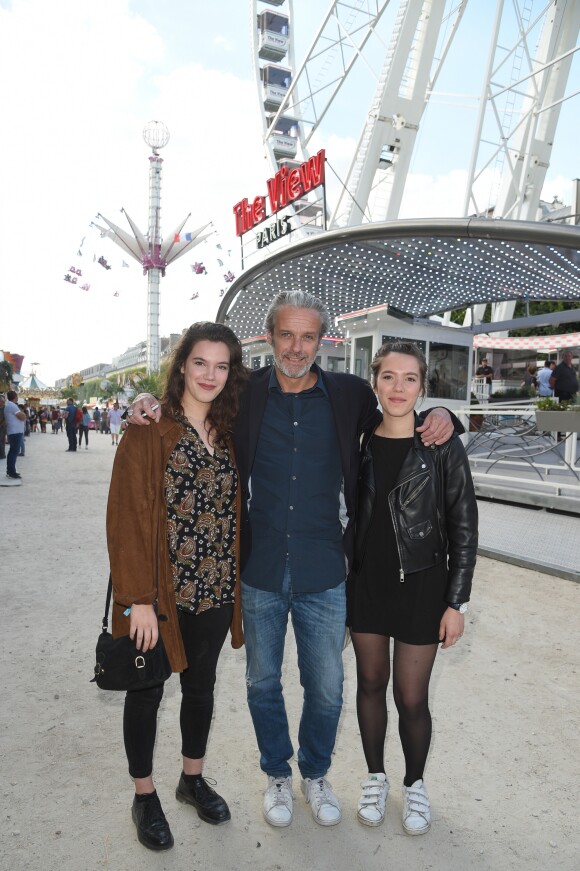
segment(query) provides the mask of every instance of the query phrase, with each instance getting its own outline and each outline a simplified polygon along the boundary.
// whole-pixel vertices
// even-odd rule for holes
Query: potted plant
[[[490,395],[490,402],[494,403],[503,402],[508,403],[517,400],[517,401],[531,398],[536,396],[535,389],[526,386],[524,387],[509,387],[495,392]]]
[[[546,432],[580,432],[580,415],[574,412],[580,412],[580,406],[574,405],[569,401],[558,402],[548,397],[537,400],[536,405],[536,424],[538,430]]]

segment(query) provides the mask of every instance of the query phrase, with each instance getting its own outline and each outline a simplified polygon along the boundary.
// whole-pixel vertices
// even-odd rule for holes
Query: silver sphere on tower
[[[151,120],[145,126],[143,130],[143,138],[147,145],[151,147],[154,153],[168,144],[170,137],[169,131],[166,125],[162,122]]]

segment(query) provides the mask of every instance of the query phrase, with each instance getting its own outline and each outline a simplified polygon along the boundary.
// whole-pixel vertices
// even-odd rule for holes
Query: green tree
[[[553,324],[543,327],[524,328],[510,331],[510,335],[516,337],[553,335],[554,333],[563,334],[580,331],[580,302],[565,301],[532,301],[528,303],[528,310],[526,310],[526,303],[521,301],[517,302],[515,310],[514,317],[522,317],[529,313],[530,316],[535,315],[539,315],[577,309],[579,310],[579,318],[577,322],[555,325],[557,324]]]
[[[462,326],[464,322],[465,315],[467,311],[467,306],[462,308],[456,309],[451,312],[450,318],[452,322]],[[491,304],[487,304],[482,321],[484,323],[490,322],[491,318]],[[443,312],[438,313],[443,317]]]
[[[80,402],[85,403],[90,401],[91,397],[95,397],[99,398],[103,396],[103,390],[101,386],[102,381],[101,377],[96,379],[92,379],[83,383],[79,389],[78,395]]]
[[[571,333],[580,331],[580,303],[569,301],[532,301],[528,302],[517,300],[513,318],[523,317],[527,315],[541,315],[570,310],[579,309],[579,318],[578,322],[558,325],[554,324],[543,327],[530,327],[510,330],[510,336],[517,337],[536,336]],[[467,308],[464,307],[451,312],[451,321],[462,326]],[[489,323],[491,319],[491,304],[487,304],[482,323]]]
[[[11,363],[5,359],[0,362],[0,388],[4,391],[8,390],[12,383],[13,368]]]
[[[161,373],[151,373],[153,374],[143,376],[136,379],[131,379],[131,386],[134,392],[133,395],[137,395],[139,393],[150,393],[159,397],[162,391],[161,384],[163,379]]]
[[[133,396],[142,393],[150,393],[160,398],[164,392],[167,374],[168,362],[164,361],[161,365],[160,371],[156,373],[152,373],[148,375],[138,371],[130,375],[130,381],[131,387],[134,391]]]
[[[103,386],[99,385],[99,395],[102,399],[106,401],[112,399],[117,399],[119,394],[121,390],[117,381],[110,380],[106,380],[107,383],[103,382]]]

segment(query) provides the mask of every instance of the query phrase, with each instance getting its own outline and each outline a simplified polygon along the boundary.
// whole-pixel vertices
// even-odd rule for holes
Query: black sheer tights
[[[399,732],[406,765],[405,785],[409,786],[422,777],[431,740],[431,717],[428,704],[429,683],[438,645],[416,645],[406,644],[395,640],[393,656],[393,694],[399,717]],[[384,772],[384,751],[387,723],[386,693],[391,672],[389,638],[382,635],[352,632],[352,637],[357,666],[357,713],[363,748],[369,772]]]

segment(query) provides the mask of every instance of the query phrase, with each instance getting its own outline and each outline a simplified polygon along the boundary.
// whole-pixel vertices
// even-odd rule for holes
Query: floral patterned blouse
[[[168,540],[177,607],[198,614],[210,608],[233,603],[236,578],[236,560],[235,553],[237,473],[228,448],[216,445],[212,456],[195,430],[186,418],[180,416],[179,421],[184,427],[184,431],[171,456],[165,471],[165,488],[168,523]]]

